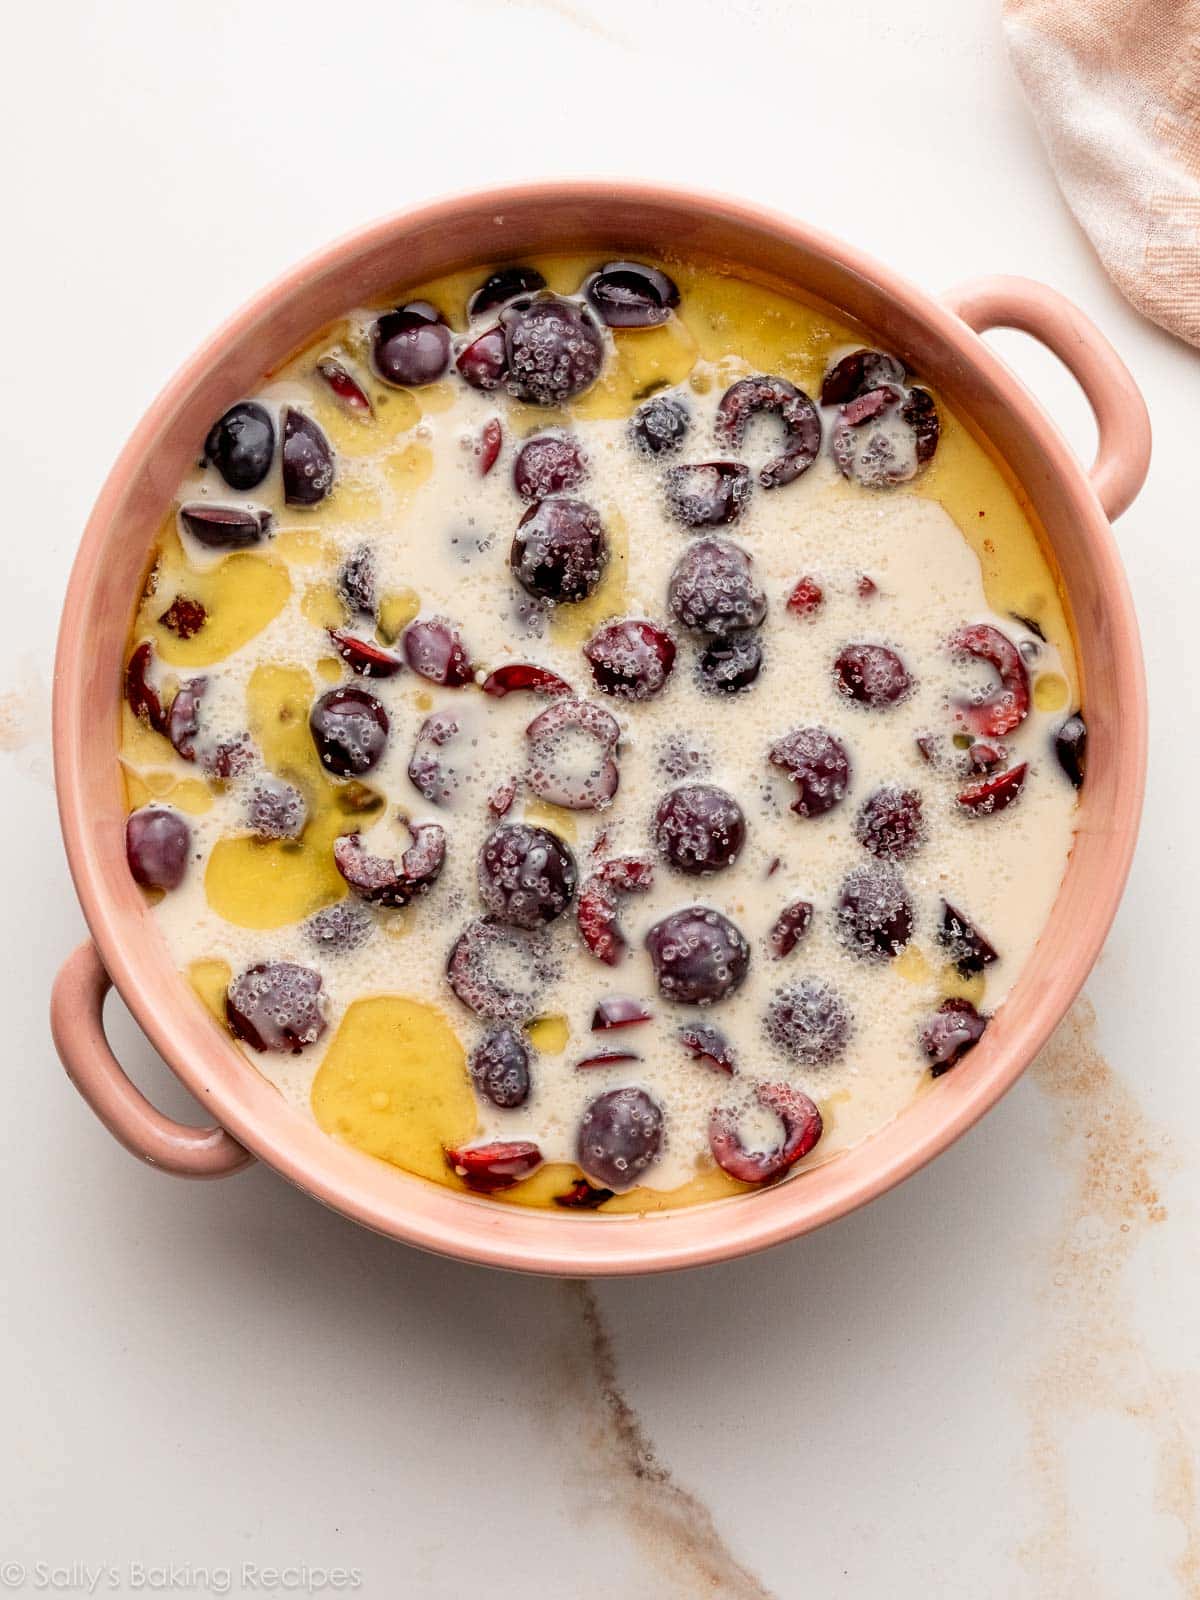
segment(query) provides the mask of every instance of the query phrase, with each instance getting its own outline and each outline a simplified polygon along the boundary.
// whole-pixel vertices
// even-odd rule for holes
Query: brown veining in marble
[[[1158,1369],[1138,1331],[1132,1290],[1124,1280],[1126,1269],[1144,1233],[1167,1220],[1160,1184],[1172,1161],[1169,1138],[1149,1122],[1133,1095],[1099,1053],[1094,1037],[1095,1013],[1089,1001],[1079,1001],[1030,1070],[1055,1115],[1055,1148],[1071,1179],[1064,1211],[1048,1253],[1042,1299],[1047,1341],[1029,1386],[1030,1445],[1041,1523],[1021,1553],[1036,1578],[1040,1598],[1114,1595],[1105,1572],[1105,1553],[1084,1548],[1073,1516],[1066,1456],[1068,1430],[1097,1413],[1132,1418],[1151,1433],[1155,1461],[1155,1510],[1176,1518],[1182,1531],[1173,1567],[1181,1595],[1200,1596],[1200,1514],[1192,1446],[1187,1423],[1189,1380]]]
[[[674,1589],[683,1597],[711,1596],[721,1600],[777,1600],[773,1593],[729,1551],[707,1507],[693,1492],[680,1485],[660,1458],[641,1420],[621,1387],[611,1340],[590,1283],[570,1280],[564,1286],[572,1308],[575,1339],[565,1353],[566,1378],[584,1421],[585,1437],[594,1459],[589,1480],[597,1497],[660,1570],[666,1587],[646,1588],[658,1596]]]

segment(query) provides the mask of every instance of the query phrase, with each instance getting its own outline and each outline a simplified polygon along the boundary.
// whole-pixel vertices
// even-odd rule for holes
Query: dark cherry
[[[318,755],[326,769],[339,777],[360,777],[374,768],[382,756],[386,745],[390,725],[388,715],[382,704],[366,690],[355,685],[343,685],[330,690],[316,701],[310,713],[310,730]]]
[[[780,1177],[812,1150],[822,1136],[823,1124],[819,1110],[809,1096],[787,1083],[758,1084],[755,1093],[759,1104],[776,1115],[782,1126],[783,1138],[779,1145],[767,1151],[748,1150],[740,1137],[737,1112],[727,1107],[717,1107],[710,1118],[709,1143],[714,1157],[723,1170],[740,1182],[763,1183]]]
[[[676,643],[665,630],[646,620],[624,620],[606,624],[584,645],[583,652],[590,664],[595,685],[604,693],[639,703],[655,696],[664,688],[673,668],[676,654]]]
[[[654,327],[666,321],[680,297],[676,284],[663,272],[640,263],[628,261],[614,261],[606,264],[586,280],[582,292],[606,326],[620,329]]]
[[[302,926],[310,943],[321,953],[340,954],[348,953],[363,946],[375,931],[376,923],[369,910],[355,898],[349,896],[312,915]]]
[[[586,1176],[598,1185],[619,1193],[635,1186],[658,1159],[662,1148],[664,1119],[662,1109],[644,1089],[630,1086],[609,1090],[592,1100],[583,1112],[577,1137],[576,1160]]]
[[[275,429],[270,415],[262,405],[251,400],[234,404],[214,425],[207,436],[204,449],[205,458],[213,464],[229,487],[242,491],[254,489],[262,482],[270,469],[275,447]]]
[[[154,731],[165,735],[167,731],[167,715],[158,691],[151,681],[149,675],[154,663],[154,651],[151,642],[143,641],[132,652],[127,665],[125,679],[125,697],[132,713]]]
[[[736,800],[723,790],[709,784],[691,784],[674,789],[659,802],[654,815],[653,836],[655,847],[671,867],[690,876],[706,875],[729,868],[738,858],[745,844],[746,824],[744,815]]]
[[[259,838],[277,840],[299,838],[307,821],[307,807],[304,795],[294,785],[266,773],[256,781],[246,800],[245,813],[248,826]]]
[[[992,944],[966,916],[948,901],[942,900],[942,916],[937,935],[938,942],[946,949],[960,976],[966,978],[983,971],[985,967],[998,959],[998,953]]]
[[[373,361],[378,375],[390,385],[407,388],[424,386],[442,377],[449,365],[451,350],[450,331],[436,310],[425,302],[412,302],[380,317],[372,330]]]
[[[449,712],[435,712],[425,719],[418,731],[408,769],[409,779],[429,803],[441,806],[451,802],[462,782],[462,774],[443,751],[460,733],[459,723]]]
[[[333,855],[337,869],[353,892],[367,902],[393,908],[403,907],[430,889],[440,874],[445,860],[446,846],[444,830],[437,823],[410,824],[412,842],[398,863],[388,858],[368,854],[357,831],[334,840]]]
[[[807,619],[815,616],[822,605],[824,597],[822,587],[812,578],[806,576],[797,581],[788,598],[785,609],[792,615]]]
[[[854,953],[873,959],[892,959],[907,945],[911,937],[913,922],[912,904],[905,883],[891,867],[881,864],[870,864],[853,870],[843,882],[837,906],[838,936],[845,947]]]
[[[512,300],[533,294],[545,287],[545,279],[537,269],[527,265],[515,265],[502,268],[491,274],[470,297],[467,304],[468,318],[481,317],[507,304]]]
[[[527,500],[535,501],[579,486],[589,476],[587,459],[578,440],[566,434],[542,434],[526,441],[517,454],[513,468],[513,482],[518,494]]]
[[[247,734],[240,734],[226,740],[215,743],[210,742],[201,750],[200,759],[203,769],[209,776],[225,781],[244,774],[255,764],[256,752]]]
[[[485,1145],[445,1150],[446,1161],[470,1189],[483,1193],[496,1193],[513,1187],[537,1169],[543,1160],[539,1147],[530,1141],[496,1141]]]
[[[169,807],[152,805],[134,811],[127,817],[125,834],[127,860],[134,880],[144,887],[165,890],[177,889],[185,874],[191,847],[191,829],[184,817]]]
[[[195,503],[181,506],[180,516],[185,529],[200,544],[208,549],[235,550],[251,547],[261,542],[269,531],[272,520],[270,511]]]
[[[572,853],[558,837],[545,828],[521,823],[506,823],[494,829],[482,844],[477,865],[478,890],[484,907],[498,921],[526,929],[552,922],[568,908],[575,894],[577,870]]]
[[[180,639],[185,640],[192,637],[202,629],[207,621],[208,613],[203,604],[179,594],[172,601],[170,605],[158,618],[159,624]]]
[[[841,474],[870,489],[887,488],[909,480],[932,458],[938,442],[940,427],[936,406],[926,390],[915,388],[907,392],[892,385],[869,390],[841,406],[830,439],[831,454]],[[897,434],[909,433],[911,452],[899,448]]]
[[[363,544],[356,547],[342,562],[337,578],[337,590],[352,612],[374,616],[377,605],[377,570],[373,550],[369,545]]]
[[[677,396],[658,393],[643,403],[632,416],[629,427],[629,437],[635,449],[649,456],[673,454],[680,450],[690,427],[691,413],[685,402]]]
[[[844,744],[831,733],[819,727],[794,729],[770,747],[769,758],[772,764],[784,771],[797,788],[798,795],[790,808],[800,816],[810,818],[822,815],[843,800],[850,780],[850,761]]]
[[[587,598],[598,586],[609,558],[609,542],[599,514],[591,505],[577,499],[552,497],[531,506],[522,517],[512,542],[509,560],[514,576],[529,595],[553,603],[573,603]]]
[[[281,463],[285,503],[294,506],[312,506],[323,501],[332,488],[334,479],[334,456],[328,439],[316,422],[295,408],[287,407],[283,414],[283,440]]]
[[[405,657],[411,669],[423,678],[445,687],[458,688],[473,682],[473,671],[466,649],[457,628],[443,617],[415,621],[405,630],[402,641]]]
[[[712,639],[700,653],[697,662],[697,681],[704,692],[712,694],[734,694],[752,686],[761,672],[763,657],[761,640],[755,632]]]
[[[754,580],[751,557],[737,545],[725,540],[706,538],[692,543],[673,569],[668,585],[668,599],[671,612],[684,627],[711,635],[725,636],[759,626],[767,615],[766,595]]]
[[[473,1051],[470,1058],[470,1072],[477,1090],[485,1099],[501,1109],[514,1109],[527,1101],[531,1086],[529,1048],[522,1035],[510,1025],[504,1024],[489,1030]]]
[[[772,376],[755,376],[736,381],[724,394],[717,410],[715,432],[718,443],[725,449],[740,450],[748,424],[755,415],[769,414],[777,417],[783,428],[784,447],[781,453],[764,464],[758,474],[758,482],[767,490],[791,483],[811,467],[820,450],[822,431],[820,417],[810,397],[787,380]]]
[[[581,1178],[574,1181],[563,1194],[554,1196],[554,1203],[563,1208],[588,1210],[597,1208],[613,1197],[614,1193],[611,1189],[595,1187],[585,1179]]]
[[[577,907],[577,924],[582,940],[591,955],[610,966],[618,964],[627,948],[627,941],[618,923],[619,898],[622,894],[647,892],[653,885],[654,871],[652,863],[638,857],[618,857],[605,862],[584,884],[580,892]]]
[[[913,856],[925,840],[925,829],[921,797],[915,790],[901,788],[896,785],[883,785],[866,798],[855,819],[855,835],[859,842],[875,857],[882,860],[903,860]]]
[[[562,404],[588,389],[598,379],[604,359],[604,342],[592,315],[582,306],[545,292],[530,301],[510,305],[500,313],[508,370],[505,384],[515,399],[551,407]]]
[[[547,697],[572,696],[574,691],[564,679],[548,669],[525,663],[510,663],[497,668],[487,675],[481,686],[484,693],[495,698],[503,698],[512,692],[529,691]]]
[[[1018,649],[999,629],[989,624],[972,624],[957,629],[948,642],[951,653],[959,657],[970,657],[984,661],[993,667],[1000,681],[1000,687],[984,697],[954,703],[958,718],[975,733],[986,738],[1003,738],[1016,729],[1028,713],[1032,701],[1027,669]]]
[[[931,1076],[936,1078],[952,1068],[978,1043],[986,1029],[988,1020],[967,999],[951,997],[943,1001],[921,1031],[920,1044],[931,1065]]]
[[[485,477],[490,473],[498,458],[503,442],[503,430],[499,418],[493,417],[485,422],[481,428],[476,450],[480,476]]]
[[[780,912],[772,928],[769,938],[769,944],[774,956],[781,959],[791,953],[799,942],[806,936],[811,925],[813,916],[813,907],[810,902],[801,899],[790,903]]]
[[[620,726],[608,711],[594,703],[560,696],[526,726],[528,763],[523,777],[529,786],[543,801],[575,810],[591,810],[609,805],[619,786],[619,771],[614,754],[620,735]]]
[[[677,1037],[694,1059],[715,1070],[731,1075],[736,1072],[736,1061],[732,1046],[723,1032],[711,1024],[703,1022],[685,1022],[677,1028]]]
[[[316,362],[316,371],[336,398],[346,410],[364,419],[373,415],[373,408],[370,400],[362,386],[341,361],[331,355],[324,355]]]
[[[226,1019],[233,1034],[256,1050],[297,1053],[322,1036],[326,1025],[323,1007],[323,979],[315,970],[287,961],[254,964],[237,976],[226,994]]]
[[[652,1012],[639,1000],[625,995],[610,995],[600,999],[594,1010],[591,1025],[592,1031],[601,1031],[642,1024],[652,1020]]]
[[[403,663],[400,658],[373,641],[361,638],[344,629],[329,629],[329,637],[337,653],[356,675],[371,678],[384,678],[391,677],[402,669]]]
[[[822,383],[820,402],[822,406],[842,405],[869,391],[886,385],[903,386],[906,380],[905,367],[895,358],[873,349],[861,348],[842,357],[826,372]]]
[[[197,741],[200,731],[200,707],[207,684],[207,677],[199,676],[182,682],[176,692],[167,719],[166,733],[178,754],[187,761],[194,761],[197,756]]]
[[[834,665],[834,682],[840,693],[856,702],[875,709],[886,708],[904,699],[912,687],[912,680],[900,656],[888,647],[875,644],[852,644],[845,647],[836,657]]]
[[[639,1061],[643,1058],[635,1051],[614,1049],[595,1052],[580,1059],[574,1065],[574,1071],[583,1071],[606,1068],[616,1065]]]
[[[477,919],[466,926],[451,949],[447,965],[447,977],[451,988],[462,1003],[479,1016],[494,1022],[524,1023],[536,1014],[542,992],[558,971],[545,931],[526,931],[486,919]]]
[[[1057,731],[1054,740],[1055,754],[1062,769],[1076,790],[1082,788],[1086,767],[1087,727],[1081,713],[1076,712],[1066,719]]]
[[[850,1012],[840,995],[829,985],[811,978],[805,978],[778,989],[771,997],[764,1018],[764,1032],[769,1042],[795,1062],[806,1067],[826,1066],[843,1056],[851,1030]]]
[[[978,816],[987,816],[1003,811],[1018,799],[1023,789],[1028,769],[1026,762],[997,775],[970,786],[957,795],[957,802],[964,809]]]
[[[722,461],[676,466],[668,469],[665,476],[665,486],[668,508],[676,519],[687,527],[711,527],[727,525],[738,519],[749,500],[752,486],[749,469],[740,463]]]
[[[750,961],[750,946],[741,931],[726,916],[709,907],[694,905],[671,914],[652,926],[645,939],[659,988],[665,998],[685,1004],[705,1005],[718,1002],[734,992],[746,978]]]
[[[502,329],[498,325],[481,334],[461,351],[456,360],[456,368],[462,378],[473,388],[485,392],[497,390],[503,383],[508,371],[505,337]]]

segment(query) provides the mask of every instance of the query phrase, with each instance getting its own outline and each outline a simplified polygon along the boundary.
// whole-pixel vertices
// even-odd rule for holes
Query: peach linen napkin
[[[1004,0],[1004,27],[1009,49],[1064,195],[1120,290],[1141,313],[1195,345],[1200,345],[1200,0]]]

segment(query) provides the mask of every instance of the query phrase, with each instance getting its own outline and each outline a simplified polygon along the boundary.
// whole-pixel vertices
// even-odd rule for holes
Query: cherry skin
[[[689,876],[708,875],[728,868],[738,859],[747,838],[745,817],[737,801],[723,790],[709,784],[691,784],[674,789],[661,800],[655,812],[653,832],[655,845],[659,853],[672,868]]]
[[[256,1050],[296,1054],[320,1038],[325,1030],[323,980],[318,972],[294,963],[282,961],[256,964],[242,972],[229,987],[226,998],[226,1018],[233,1034]]]
[[[213,464],[229,487],[241,491],[252,490],[262,483],[270,469],[275,447],[275,429],[270,414],[258,402],[244,401],[234,405],[214,424],[207,437],[204,451],[206,459]]]
[[[645,1090],[637,1087],[624,1087],[610,1090],[594,1098],[583,1111],[577,1138],[576,1160],[586,1176],[596,1184],[616,1192],[622,1192],[636,1185],[659,1158],[663,1141],[664,1116],[661,1108]]]
[[[523,823],[505,823],[492,830],[481,847],[477,868],[478,889],[483,906],[496,920],[518,927],[531,929],[553,921],[567,910],[574,896],[578,872],[571,851],[556,835],[544,828]]]
[[[640,702],[656,696],[664,688],[673,668],[676,655],[675,642],[665,630],[646,620],[626,620],[606,624],[584,646],[584,654],[591,666],[594,682],[602,692],[626,700]]]
[[[694,905],[666,916],[648,931],[645,940],[662,997],[685,1004],[706,1005],[718,1002],[736,990],[746,978],[750,962],[750,947],[743,934],[729,919],[715,909]]]
[[[153,804],[133,811],[126,820],[126,854],[132,877],[143,887],[169,891],[178,887],[186,874],[192,839],[190,826],[180,813],[168,807]]]

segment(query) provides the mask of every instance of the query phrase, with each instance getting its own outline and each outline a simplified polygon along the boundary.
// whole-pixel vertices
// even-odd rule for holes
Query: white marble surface
[[[284,1581],[251,1569],[355,1569],[360,1593],[428,1600],[596,1595],[1143,1600],[1200,1592],[1200,1518],[1191,1474],[1199,1406],[1197,1249],[1200,1104],[1194,1020],[1197,844],[1196,468],[1200,357],[1138,320],[1114,292],[1062,204],[1001,47],[996,1],[537,0],[354,4],[40,0],[5,17],[4,166],[3,572],[0,600],[5,1069],[0,1257],[0,1579],[18,1592],[80,1592],[98,1567],[104,1592],[253,1592]],[[1146,391],[1157,435],[1151,482],[1118,529],[1145,632],[1155,724],[1148,812],[1130,889],[1076,1026],[977,1131],[902,1189],[836,1227],[752,1261],[670,1279],[606,1284],[595,1295],[631,1415],[602,1395],[606,1356],[586,1290],[465,1269],[388,1244],[323,1211],[264,1170],[202,1187],[158,1177],[118,1150],[64,1080],[47,1037],[47,988],[83,930],[59,847],[46,740],[52,637],[77,536],[109,462],[168,372],[220,318],[300,254],[372,216],[442,191],[528,175],[583,172],[657,176],[741,193],[795,212],[876,253],[932,291],[992,270],[1037,276],[1067,292],[1109,333]],[[1052,358],[1015,336],[999,341],[1085,453],[1093,435],[1083,402]],[[186,1112],[186,1100],[113,1004],[117,1049],[165,1106]],[[640,1459],[650,1440],[667,1477]]]

